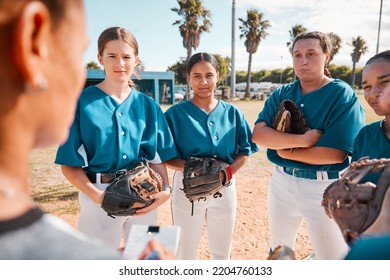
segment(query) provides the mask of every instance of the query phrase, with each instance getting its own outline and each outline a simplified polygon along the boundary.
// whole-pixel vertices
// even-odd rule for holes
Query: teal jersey
[[[361,129],[354,141],[354,145],[352,157],[352,161],[356,161],[361,158],[366,156],[370,159],[390,158],[390,141],[386,136],[382,128],[383,120],[381,120],[370,124]],[[380,173],[372,173],[365,176],[361,182],[365,182],[369,181],[376,184],[380,176]]]
[[[178,158],[185,159],[190,156],[205,157],[216,157],[229,164],[233,162],[237,154],[250,155],[258,151],[258,146],[251,141],[252,133],[248,123],[242,113],[237,108],[230,104],[220,100],[214,110],[208,114],[196,106],[191,102],[186,100],[171,107],[165,113],[166,118],[174,138],[178,153]]]
[[[376,236],[363,236],[358,239],[351,247],[349,252],[345,258],[345,260],[390,260],[390,234],[380,235],[379,234]]]
[[[349,154],[352,154],[354,138],[365,124],[365,112],[354,90],[347,84],[341,80],[335,79],[324,86],[312,92],[305,94],[301,94],[299,79],[295,82],[281,87],[274,92],[266,101],[263,109],[260,113],[255,123],[264,122],[271,127],[272,118],[274,116],[281,101],[285,99],[290,99],[300,106],[311,129],[317,129],[322,131],[323,135],[315,146],[329,147],[345,151]],[[267,154],[268,159],[277,165],[305,170],[318,171],[341,171],[349,165],[349,161],[348,156],[342,163],[325,165],[312,165],[296,161],[284,159],[278,156],[276,150],[268,149]]]
[[[57,152],[55,163],[63,165],[84,167],[88,171],[96,173],[108,173],[125,168],[130,169],[142,160],[152,160],[159,157],[162,162],[177,156],[173,139],[161,108],[149,97],[134,89],[126,100],[119,104],[117,101],[95,86],[90,86],[83,91],[78,101],[75,118],[66,142],[60,146]]]

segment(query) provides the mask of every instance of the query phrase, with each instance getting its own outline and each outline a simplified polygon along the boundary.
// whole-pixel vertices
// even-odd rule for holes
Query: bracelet
[[[173,189],[170,185],[165,185],[162,187],[162,191],[164,191],[168,189],[169,189],[170,193],[172,193]]]

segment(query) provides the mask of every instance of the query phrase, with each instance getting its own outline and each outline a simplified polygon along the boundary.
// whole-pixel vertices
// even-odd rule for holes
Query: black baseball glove
[[[150,199],[150,195],[157,193],[162,189],[163,182],[161,176],[156,172],[142,163],[140,163],[134,168],[128,171],[124,170],[122,175],[119,176],[106,188],[103,201],[101,206],[107,213],[110,217],[119,216],[126,216],[133,215],[137,210],[150,205],[154,200]]]
[[[390,159],[376,159],[370,160],[365,158],[355,162],[351,163],[349,167],[340,179],[330,184],[324,192],[322,203],[326,213],[329,217],[334,219],[339,226],[346,241],[349,244],[372,225],[377,219],[382,207],[383,200],[390,183]],[[379,173],[380,177],[376,185],[371,182],[360,183],[363,177],[370,173]]]
[[[228,186],[232,177],[232,170],[230,165],[215,158],[209,158],[189,157],[185,163],[183,182],[183,190],[186,196],[191,202],[201,198],[205,198],[210,195],[214,195],[224,187]]]
[[[302,110],[291,100],[285,99],[280,104],[277,111],[272,120],[272,127],[276,130],[283,132],[297,134],[303,134],[309,130],[308,122],[305,118]]]

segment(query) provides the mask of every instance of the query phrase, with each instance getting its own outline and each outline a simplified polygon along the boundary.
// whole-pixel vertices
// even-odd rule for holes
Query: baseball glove
[[[183,190],[187,198],[192,202],[201,198],[205,198],[210,195],[216,195],[224,187],[228,186],[232,177],[232,170],[230,165],[215,158],[207,158],[189,157],[185,163],[183,181]],[[222,172],[224,176],[221,176]]]
[[[303,134],[309,130],[308,122],[304,117],[303,111],[291,100],[285,99],[280,104],[275,115],[272,120],[272,127],[276,130],[283,132],[297,134]]]
[[[105,190],[104,197],[101,207],[107,212],[108,216],[114,217],[115,216],[126,216],[133,215],[137,210],[150,205],[154,200],[150,199],[150,195],[157,193],[162,189],[163,182],[161,176],[156,172],[142,163],[140,163],[134,168],[128,171],[124,170]]]
[[[369,228],[375,221],[380,213],[385,194],[390,184],[390,159],[375,159],[371,160],[364,158],[356,162],[351,163],[349,167],[340,179],[330,184],[324,192],[322,203],[326,213],[329,217],[334,219],[339,226],[346,242],[349,244],[357,237]],[[378,181],[376,185],[371,182],[359,183],[366,174],[380,172],[381,173]]]

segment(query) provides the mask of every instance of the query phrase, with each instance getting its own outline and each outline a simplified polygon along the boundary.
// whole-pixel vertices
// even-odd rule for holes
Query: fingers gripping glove
[[[308,122],[304,117],[303,111],[291,100],[285,99],[280,104],[277,111],[272,120],[272,127],[276,130],[283,132],[297,134],[303,134],[309,130]]]
[[[233,175],[230,165],[215,158],[207,158],[189,157],[185,163],[183,181],[183,190],[187,198],[192,202],[201,198],[205,198],[210,195],[214,195],[224,187],[229,185]]]
[[[142,163],[141,163],[129,171],[123,170],[123,174],[119,176],[106,188],[103,201],[101,206],[107,213],[110,217],[119,216],[126,216],[133,215],[137,210],[150,205],[154,200],[150,199],[150,195],[157,193],[162,189],[163,182],[161,176],[156,172]]]
[[[377,219],[382,207],[383,200],[390,183],[390,159],[376,159],[372,160],[366,159],[362,159],[358,161],[351,163],[349,167],[340,179],[330,184],[323,194],[322,206],[324,207],[326,214],[336,222],[339,226],[346,242],[349,244],[357,237],[369,228]],[[363,177],[369,173],[377,173],[381,173],[378,181],[376,185],[371,182],[359,183]]]

